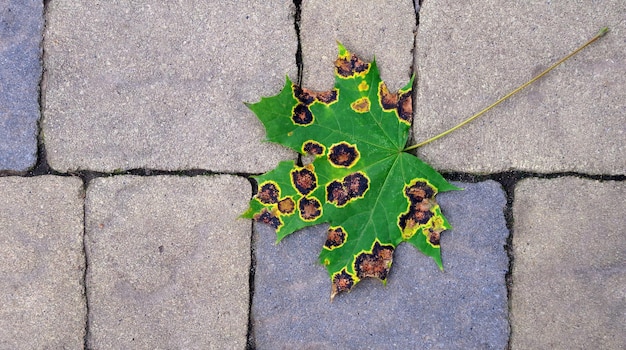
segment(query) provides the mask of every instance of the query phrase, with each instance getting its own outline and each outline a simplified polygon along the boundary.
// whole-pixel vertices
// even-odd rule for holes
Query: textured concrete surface
[[[81,181],[68,176],[0,177],[0,349],[31,348],[245,348],[248,330],[257,349],[305,348],[506,349],[509,338],[513,349],[623,349],[625,324],[624,205],[626,85],[625,5],[617,0],[602,2],[424,2],[416,40],[414,5],[407,1],[325,3],[317,0],[302,1],[300,28],[305,87],[322,90],[331,87],[337,40],[368,61],[376,55],[381,73],[392,91],[406,84],[416,64],[415,128],[417,142],[446,129],[533,76],[608,25],[611,33],[517,96],[463,129],[417,151],[439,170],[491,173],[512,170],[622,174],[602,183],[574,178],[526,179],[517,185],[515,201],[514,266],[508,312],[504,277],[508,267],[503,190],[495,183],[461,184],[466,190],[437,197],[455,229],[442,235],[445,273],[409,245],[399,246],[386,288],[377,281],[364,281],[351,293],[329,302],[330,280],[316,259],[326,236],[324,227],[309,228],[274,245],[273,231],[238,218],[251,195],[249,181],[235,175],[166,176],[151,169],[192,171],[198,168],[214,173],[259,173],[273,168],[277,161],[295,156],[281,147],[260,142],[265,135],[261,124],[243,104],[280,91],[286,74],[295,80],[297,43],[292,0],[202,2],[190,0],[159,2],[46,0],[45,69],[42,85],[43,137],[52,169],[69,173],[78,170],[116,172],[121,169],[141,168],[142,176],[94,174],[101,177],[89,182],[85,201]],[[22,173],[35,163],[37,105],[42,0],[0,0],[0,174]],[[250,248],[256,259],[253,305],[249,305]]]
[[[287,75],[296,76],[295,56],[297,44],[293,21],[291,0],[256,2],[227,1],[213,2],[181,1],[159,5],[122,1],[90,3],[71,0],[55,0],[48,3],[45,49],[46,80],[44,106],[44,135],[51,167],[60,171],[86,169],[109,172],[119,169],[146,168],[171,170],[200,168],[223,172],[258,172],[271,169],[279,160],[292,157],[291,153],[274,145],[260,142],[265,138],[263,126],[243,104],[280,91]]]
[[[0,349],[78,349],[83,347],[85,330],[86,310],[82,281],[85,267],[83,249],[83,193],[81,179],[69,177],[44,176],[34,178],[0,177]]]
[[[416,141],[422,141],[450,128],[488,105],[523,83],[594,36],[602,26],[611,27],[609,34],[516,96],[460,130],[419,149],[418,154],[437,169],[470,172],[495,172],[517,169],[536,172],[557,172],[572,171],[596,174],[623,174],[626,169],[626,88],[626,43],[623,39],[626,32],[626,2],[619,0],[605,1],[600,4],[592,1],[573,2],[557,1],[508,1],[466,2],[446,0],[424,3],[421,8],[415,60],[418,75],[414,129]]]
[[[86,204],[87,254],[88,259],[87,292],[89,303],[89,333],[88,344],[90,348],[148,349],[161,348],[183,348],[206,349],[245,348],[249,305],[250,221],[237,218],[245,210],[250,194],[250,184],[243,178],[225,175],[189,177],[166,176],[148,177],[123,176],[97,179],[91,182],[87,192]]]
[[[622,182],[601,182],[571,177],[556,179],[530,179],[521,181],[516,188],[514,207],[515,222],[513,245],[515,259],[513,267],[513,286],[511,297],[512,349],[623,349],[626,342],[626,259],[626,241],[624,237],[624,199],[626,195],[626,184]]]
[[[301,26],[300,24],[303,64],[303,86],[318,90],[329,90],[334,84],[334,62],[337,56],[337,41],[341,42],[348,50],[356,54],[363,60],[371,61],[375,55],[382,79],[387,83],[390,90],[394,91],[406,85],[410,79],[413,56],[414,34],[416,22],[416,13],[412,2],[407,0],[399,1],[363,1],[353,0],[337,2],[315,1],[302,1]]]
[[[507,201],[498,183],[489,181],[476,184],[457,183],[466,190],[437,195],[444,213],[455,228],[441,235],[442,253],[445,272],[441,272],[434,262],[409,245],[400,245],[394,255],[394,262],[386,287],[376,280],[364,280],[349,293],[337,296],[333,302],[329,301],[330,281],[324,267],[317,263],[317,257],[326,237],[326,229],[324,225],[306,229],[282,240],[277,246],[274,232],[265,225],[255,225],[255,245],[256,267],[252,315],[255,342],[258,349],[363,349],[367,348],[428,349],[502,349],[506,347],[509,332],[505,275],[508,269],[508,258],[504,248],[508,234],[502,210]]]
[[[24,172],[34,165],[36,160],[39,111],[39,83],[41,75],[41,64],[40,60],[43,22],[43,2],[39,0],[0,0],[0,171]]]

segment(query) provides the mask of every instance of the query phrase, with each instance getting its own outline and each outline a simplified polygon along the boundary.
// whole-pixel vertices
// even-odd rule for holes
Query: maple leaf
[[[450,227],[435,199],[436,193],[459,189],[446,181],[436,170],[405,150],[412,118],[412,77],[407,85],[396,93],[390,93],[380,78],[375,60],[370,63],[363,61],[339,44],[339,54],[335,64],[335,86],[331,91],[318,92],[297,86],[288,79],[279,95],[262,98],[260,102],[248,105],[265,126],[268,140],[288,147],[300,153],[314,158],[311,163],[301,166],[292,161],[283,161],[273,170],[255,178],[258,184],[258,193],[251,199],[249,208],[243,216],[272,226],[276,231],[278,241],[301,228],[322,223],[329,223],[328,236],[318,259],[326,266],[332,282],[331,299],[339,293],[350,290],[361,280],[369,277],[378,278],[385,284],[393,259],[393,252],[399,243],[408,242],[433,259],[441,269],[440,234]]]

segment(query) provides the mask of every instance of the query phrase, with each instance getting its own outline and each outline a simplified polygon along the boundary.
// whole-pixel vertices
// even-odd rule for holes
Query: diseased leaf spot
[[[328,234],[327,239],[324,245],[325,248],[331,250],[340,246],[346,241],[347,234],[342,227],[330,227],[328,230]]]
[[[351,55],[350,57],[339,57],[335,62],[336,71],[338,75],[342,77],[347,78],[351,77],[356,74],[365,73],[369,70],[369,64],[361,60],[355,55]]]
[[[319,92],[316,95],[316,99],[320,102],[324,104],[328,105],[336,101],[337,101],[338,95],[338,90],[334,89],[329,91]]]
[[[337,89],[333,89],[328,91],[317,92],[306,88],[302,88],[294,84],[292,86],[294,97],[298,99],[301,103],[307,106],[311,104],[316,101],[323,103],[328,105],[337,100],[338,93]]]
[[[348,191],[343,185],[343,184],[335,180],[330,183],[326,188],[327,194],[327,201],[336,205],[340,207],[345,205],[349,200]]]
[[[301,218],[306,221],[313,221],[320,217],[322,212],[321,203],[317,199],[312,197],[308,198],[304,197],[299,200],[299,209]]]
[[[379,83],[379,94],[382,108],[386,110],[393,110],[397,108],[398,102],[398,93],[392,94],[390,93],[384,82]]]
[[[327,201],[341,207],[345,205],[350,201],[358,198],[362,198],[369,188],[369,180],[362,172],[355,172],[343,178],[342,183],[336,180],[331,182],[326,188],[327,196]]]
[[[283,214],[285,215],[289,215],[293,213],[295,209],[295,203],[291,197],[287,197],[279,201],[277,206],[279,211]]]
[[[364,252],[358,255],[355,260],[354,266],[357,276],[361,279],[368,277],[373,277],[385,281],[392,263],[394,249],[392,245],[382,245],[376,240],[371,253]]]
[[[315,141],[311,140],[304,142],[302,150],[304,154],[305,153],[316,156],[320,156],[324,154],[325,150],[325,147],[321,144]]]
[[[434,188],[427,183],[428,182],[416,180],[413,184],[409,186],[405,186],[405,194],[413,204],[421,202],[425,199],[429,199],[433,197],[435,193]]]
[[[351,107],[355,112],[360,113],[364,113],[369,112],[370,108],[370,101],[368,97],[361,97],[363,98],[358,99],[351,104]]]
[[[256,196],[259,201],[264,204],[272,204],[277,203],[280,193],[279,189],[275,183],[270,182],[266,182],[260,186],[259,190]]]
[[[306,88],[302,88],[299,86],[294,84],[292,87],[294,95],[299,101],[305,105],[309,105],[315,101],[315,93],[312,91]]]
[[[384,110],[395,110],[396,113],[399,119],[403,122],[410,125],[412,121],[413,110],[412,101],[412,90],[405,91],[400,94],[396,93],[392,95],[388,90],[384,82],[379,83],[379,96],[381,105]]]
[[[409,91],[402,94],[399,99],[397,110],[399,118],[403,121],[409,124],[412,122],[413,111],[412,106],[412,93],[413,92]]]
[[[428,241],[431,245],[435,247],[439,247],[440,245],[440,235],[443,230],[442,229],[434,228],[431,227],[426,230],[427,231]]]
[[[279,217],[278,217],[274,215],[265,208],[262,211],[254,216],[254,220],[261,223],[268,224],[276,230],[278,230],[283,224]]]
[[[344,187],[346,187],[348,191],[348,195],[351,199],[358,198],[362,197],[369,187],[369,181],[367,177],[361,172],[357,172],[349,175],[345,177],[343,183]]]
[[[292,121],[296,124],[298,125],[305,126],[310,125],[313,121],[313,115],[307,106],[303,104],[298,104],[294,109],[292,117]]]
[[[333,275],[332,282],[331,300],[338,294],[342,292],[348,291],[355,285],[355,280],[352,275],[347,272],[345,268],[339,272]]]
[[[361,91],[365,91],[369,89],[369,86],[365,80],[363,80],[358,86],[358,90]]]
[[[409,239],[416,233],[419,227],[427,224],[435,214],[432,209],[436,206],[436,202],[433,196],[437,193],[435,189],[425,181],[417,179],[405,187],[405,195],[409,200],[409,210],[399,216],[398,224],[402,232],[403,239]]]
[[[291,173],[293,186],[297,189],[299,193],[306,196],[311,192],[317,187],[317,180],[316,176],[313,171],[306,168],[302,168],[300,169],[294,169]]]
[[[357,149],[356,145],[351,145],[345,142],[340,142],[342,143],[335,144],[331,146],[329,151],[328,158],[330,162],[333,166],[340,167],[348,168],[352,166],[357,162],[360,157],[360,155]]]

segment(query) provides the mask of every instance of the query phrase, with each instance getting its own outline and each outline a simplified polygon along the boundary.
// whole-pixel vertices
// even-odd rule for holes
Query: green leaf
[[[335,87],[332,91],[316,92],[295,85],[288,78],[282,91],[276,96],[262,98],[260,102],[248,105],[265,126],[268,140],[288,147],[314,160],[300,167],[292,161],[281,162],[274,170],[255,178],[258,183],[258,192],[251,201],[249,209],[243,216],[272,226],[276,231],[278,241],[301,228],[322,223],[329,223],[328,236],[319,258],[320,262],[326,266],[332,282],[331,300],[338,293],[351,290],[360,280],[369,277],[377,278],[386,283],[395,248],[403,241],[408,242],[433,259],[442,269],[439,240],[442,232],[450,227],[435,199],[436,193],[459,189],[449,183],[435,170],[410,153],[404,152],[412,119],[412,78],[406,86],[396,93],[390,93],[380,78],[375,61],[368,63],[361,60],[339,44],[339,56],[335,63]]]

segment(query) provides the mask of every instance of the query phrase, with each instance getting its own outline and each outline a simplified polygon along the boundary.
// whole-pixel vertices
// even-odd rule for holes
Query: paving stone
[[[119,169],[146,168],[171,170],[201,168],[221,172],[260,172],[273,168],[280,159],[293,158],[294,154],[279,146],[260,142],[266,137],[262,125],[243,103],[258,101],[261,97],[278,93],[284,84],[286,75],[296,76],[295,54],[297,49],[292,0],[276,0],[260,2],[234,1],[204,1],[184,0],[171,3],[145,4],[127,0],[90,3],[71,0],[55,0],[48,3],[45,47],[46,89],[44,105],[44,130],[50,166],[57,170],[88,169],[109,172]]]
[[[514,208],[515,223],[513,239],[514,262],[511,301],[512,349],[623,349],[626,342],[624,327],[626,320],[626,244],[624,238],[624,199],[626,195],[626,183],[609,181],[603,182],[572,177],[553,179],[528,179],[522,181],[516,186]]]
[[[300,33],[303,59],[303,87],[319,90],[329,90],[334,84],[334,62],[337,56],[337,41],[341,42],[350,51],[356,54],[362,59],[370,61],[375,57],[382,77],[392,92],[407,84],[412,74],[414,35],[416,20],[415,8],[412,1],[366,1],[350,0],[338,2],[331,2],[320,0],[302,1]]]
[[[255,248],[256,266],[252,316],[254,337],[257,349],[363,349],[367,348],[402,349],[501,349],[507,346],[509,332],[505,275],[508,269],[508,258],[504,248],[508,234],[503,214],[506,201],[499,184],[490,181],[476,184],[459,183],[466,190],[437,195],[444,212],[455,229],[442,234],[442,258],[446,272],[441,272],[433,261],[405,243],[396,248],[393,265],[386,288],[377,280],[366,280],[358,284],[351,293],[339,295],[330,303],[330,281],[324,267],[317,263],[317,257],[326,237],[326,225],[304,229],[275,245],[275,233],[266,225],[255,225]]]
[[[420,24],[416,41],[417,90],[414,129],[416,141],[422,141],[454,126],[528,80],[591,38],[604,26],[611,27],[609,34],[514,97],[468,125],[435,142],[420,148],[418,155],[438,169],[467,172],[497,172],[512,169],[537,172],[563,172],[572,171],[593,174],[624,174],[626,167],[626,124],[623,117],[626,112],[626,43],[623,39],[626,28],[626,2],[618,0],[604,1],[600,5],[588,0],[580,2],[552,1],[537,2],[499,1],[466,2],[446,0],[423,3],[420,13]]]
[[[78,349],[83,347],[87,312],[83,291],[83,279],[85,264],[83,249],[83,193],[81,180],[77,178],[52,176],[43,176],[34,178],[12,177],[0,177],[0,349]]]
[[[86,281],[90,312],[88,346],[95,349],[152,349],[161,348],[216,349],[244,348],[246,344],[249,302],[250,237],[251,223],[237,217],[245,210],[251,194],[249,181],[239,177],[223,175],[190,177],[164,176],[145,177],[123,176],[96,179],[89,183],[86,202],[86,222],[88,269]]]
[[[0,82],[0,149],[0,171],[24,172],[34,165],[36,161],[39,111],[39,83],[42,69],[40,61],[41,51],[41,36],[43,25],[43,2],[39,0],[0,0]]]

